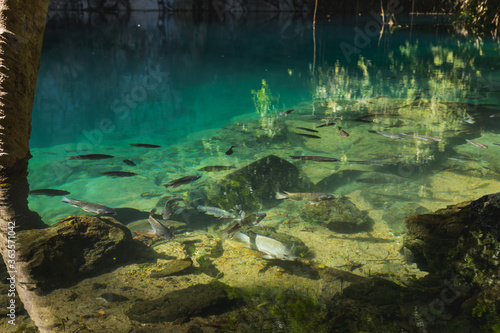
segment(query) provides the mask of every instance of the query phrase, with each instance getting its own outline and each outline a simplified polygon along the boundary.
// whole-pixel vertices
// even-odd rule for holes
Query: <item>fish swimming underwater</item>
[[[393,134],[385,132],[380,131],[376,131],[370,130],[368,132],[382,135],[386,137],[388,137],[394,139],[405,139],[405,137],[401,135],[397,134]]]
[[[169,239],[173,237],[174,233],[174,228],[172,227],[168,228],[166,227],[154,218],[153,215],[156,211],[156,209],[152,209],[149,215],[149,219],[148,220],[150,224],[156,235],[165,239]]]
[[[295,111],[297,109],[291,109],[280,113],[280,115],[287,115]]]
[[[169,219],[172,215],[173,214],[172,209],[172,205],[174,202],[183,201],[183,198],[178,196],[177,196],[170,198],[165,204],[164,209],[162,215],[163,219],[165,220]]]
[[[279,192],[276,193],[276,199],[285,199],[300,200],[307,201],[311,203],[316,203],[320,201],[326,200],[330,200],[338,198],[338,196],[333,195],[325,193],[311,192],[299,192],[295,193],[283,191],[283,193]]]
[[[235,146],[231,146],[225,153],[225,155],[226,155],[228,156],[233,154],[234,153],[233,148],[235,148]]]
[[[134,144],[129,144],[129,145],[134,147],[151,148],[158,148],[162,147],[159,145],[150,144],[136,143],[132,143]]]
[[[441,139],[429,136],[419,135],[415,134],[399,133],[399,135],[407,136],[412,137],[426,141],[432,141],[439,142],[443,140]]]
[[[102,172],[99,174],[111,177],[131,177],[137,175],[137,173],[121,171],[110,171],[106,172]]]
[[[236,218],[236,215],[232,213],[217,207],[203,206],[200,205],[195,208],[199,211],[203,212],[208,215],[211,215],[220,218]]]
[[[295,260],[297,257],[293,254],[292,250],[279,241],[272,238],[253,233],[249,233],[248,235],[238,232],[232,238],[246,244],[248,248],[264,253],[263,258],[268,259]]]
[[[63,197],[62,201],[70,204],[73,206],[78,207],[82,209],[87,212],[95,213],[101,215],[116,215],[117,213],[114,209],[100,204],[94,203]]]
[[[247,228],[252,227],[256,225],[267,216],[267,214],[262,212],[258,212],[247,216],[243,218],[239,219],[236,220],[236,223],[232,224],[226,231],[229,235],[243,228]]]
[[[482,148],[488,148],[488,146],[478,142],[471,140],[466,139],[467,142],[472,144],[477,147]]]
[[[197,169],[200,171],[211,172],[226,171],[224,170],[234,169],[235,167],[235,166],[213,165],[211,166],[207,166]]]
[[[128,159],[123,160],[124,163],[130,166],[137,166],[137,164],[132,161]]]
[[[339,134],[343,137],[347,137],[350,135],[339,126],[338,128],[339,132]]]
[[[193,182],[202,177],[200,176],[185,176],[171,181],[163,185],[164,186],[167,188],[170,187],[177,187],[184,184],[188,184]]]
[[[295,128],[299,129],[315,133],[319,132],[318,131],[313,129],[302,127],[297,127]]]
[[[293,159],[308,160],[322,162],[336,162],[340,161],[339,159],[335,158],[326,157],[320,156],[291,156],[289,157]]]
[[[330,126],[332,126],[336,124],[335,122],[330,122],[317,126],[317,128],[325,127]]]
[[[29,193],[31,195],[36,195],[55,196],[61,196],[70,194],[70,192],[62,190],[52,189],[36,189],[34,190],[30,190]]]
[[[86,154],[85,155],[81,155],[69,156],[65,158],[68,160],[96,160],[113,158],[115,156],[103,154]]]
[[[294,134],[304,136],[310,138],[320,139],[322,138],[316,135],[307,134],[303,133],[296,133]]]

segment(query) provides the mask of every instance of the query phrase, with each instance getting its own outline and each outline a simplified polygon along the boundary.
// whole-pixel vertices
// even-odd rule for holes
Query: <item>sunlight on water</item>
[[[262,226],[275,228],[273,232],[255,227],[251,230],[277,240],[276,232],[291,238],[293,256],[364,275],[409,272],[420,276],[425,274],[399,256],[406,215],[421,214],[498,191],[500,184],[500,97],[499,44],[487,39],[460,39],[441,30],[438,34],[426,26],[394,29],[369,40],[368,46],[357,45],[355,25],[318,24],[316,31],[317,58],[313,60],[313,44],[310,27],[300,20],[284,32],[272,21],[260,25],[227,27],[220,23],[174,26],[174,19],[161,27],[146,24],[122,26],[103,32],[98,29],[62,31],[47,29],[33,114],[32,155],[29,173],[30,189],[54,189],[67,191],[66,197],[111,207],[117,212],[116,219],[137,232],[149,232],[148,214],[154,207],[161,215],[169,198],[179,196],[168,218],[179,230],[171,241],[155,245],[155,250],[175,255],[183,252],[181,240],[194,235],[201,239],[191,257],[199,258],[222,238],[225,254],[213,262],[223,274],[222,281],[231,285],[251,286],[244,274],[254,277],[262,255],[285,259],[261,249],[259,257],[242,249],[246,239],[226,237],[236,218],[265,211]],[[40,214],[45,222],[52,225],[68,215],[86,214],[82,209],[61,201],[63,195],[33,195],[29,197],[30,208]],[[325,292],[313,279],[284,274],[281,268],[272,266],[259,276],[261,284],[294,286],[315,295]],[[164,185],[185,176],[200,176],[175,187]],[[310,199],[311,192],[335,195],[333,200]],[[206,207],[222,209],[233,218],[218,218],[219,212]],[[90,154],[108,154],[80,159],[69,157]],[[356,22],[363,29],[365,21]],[[130,144],[149,144],[157,147]]]

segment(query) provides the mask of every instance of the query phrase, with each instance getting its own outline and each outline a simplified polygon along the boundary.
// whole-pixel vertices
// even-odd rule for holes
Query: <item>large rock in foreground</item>
[[[229,210],[236,206],[245,211],[255,211],[270,208],[280,203],[275,197],[278,191],[298,192],[309,191],[313,189],[314,185],[304,176],[300,172],[292,163],[273,155],[269,155],[245,166],[227,175],[210,189],[207,194],[208,199],[211,205],[219,206]]]
[[[164,296],[154,300],[148,300],[134,304],[127,312],[128,317],[133,320],[143,323],[153,323],[173,321],[181,317],[202,316],[220,313],[224,311],[230,303],[226,290],[227,286],[219,282],[207,284],[197,284],[181,290],[174,291]]]
[[[129,262],[140,255],[144,255],[146,250],[140,243],[133,241],[131,231],[111,217],[99,217],[87,215],[79,215],[65,218],[55,225],[45,229],[22,231],[18,233],[18,265],[24,265],[28,275],[25,281],[21,281],[42,294],[57,288],[68,286],[82,279],[108,271],[118,265]]]

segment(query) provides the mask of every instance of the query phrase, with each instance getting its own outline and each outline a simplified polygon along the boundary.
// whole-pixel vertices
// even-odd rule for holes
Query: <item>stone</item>
[[[175,260],[167,264],[166,267],[159,271],[151,272],[150,277],[154,278],[158,278],[175,275],[181,275],[186,274],[186,273],[190,267],[191,268],[193,264],[192,260],[190,258],[184,259]]]
[[[245,211],[256,211],[269,208],[277,205],[280,201],[275,198],[276,192],[281,191],[296,192],[311,191],[315,186],[304,176],[300,172],[292,163],[273,155],[269,155],[247,165],[227,175],[207,190],[207,199],[210,205],[220,207],[227,210],[236,207]]]
[[[385,209],[382,216],[382,220],[388,225],[392,232],[396,235],[401,235],[407,231],[405,224],[405,218],[412,214],[422,214],[430,212],[428,209],[416,203],[411,202],[401,203],[395,203],[389,206]]]
[[[226,290],[230,288],[221,282],[214,282],[209,284],[197,284],[184,289],[174,291],[154,300],[148,300],[141,302],[136,302],[126,313],[130,319],[143,323],[149,323],[170,322],[183,317],[204,316],[223,312],[230,303]]]
[[[336,199],[321,201],[313,205],[305,204],[300,211],[300,216],[305,222],[326,225],[330,230],[341,233],[353,233],[366,231],[370,231],[374,223],[374,221],[369,217],[367,212],[360,210],[348,197],[342,196]]]
[[[27,284],[41,294],[49,292],[54,289],[68,286],[86,278],[91,277],[110,270],[120,265],[142,257],[153,256],[153,250],[148,249],[140,243],[133,240],[131,232],[123,225],[111,217],[101,217],[86,215],[68,216],[50,228],[35,230],[26,230],[18,233],[18,243],[23,245],[18,249],[18,263],[26,269],[27,275],[27,281],[20,281]]]

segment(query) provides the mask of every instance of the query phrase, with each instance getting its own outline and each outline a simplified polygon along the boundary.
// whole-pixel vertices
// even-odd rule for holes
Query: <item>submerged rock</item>
[[[389,206],[385,209],[382,216],[382,220],[387,223],[392,232],[397,235],[400,235],[406,232],[407,230],[404,222],[406,217],[412,214],[422,214],[430,212],[428,209],[418,204],[413,202],[409,202],[405,203],[401,203],[395,203]]]
[[[315,187],[292,163],[273,155],[269,155],[245,166],[227,175],[207,191],[207,197],[209,202],[214,206],[223,208],[227,210],[238,206],[245,211],[256,211],[272,207],[278,204],[279,200],[275,198],[276,192],[284,190],[291,192],[300,192],[309,191]]]
[[[374,221],[369,217],[367,212],[361,210],[345,196],[342,196],[336,199],[323,201],[313,205],[304,205],[300,211],[300,216],[305,222],[323,224],[333,231],[341,233],[353,233],[357,232],[368,231],[372,228]]]
[[[159,278],[167,276],[177,275],[181,275],[185,274],[188,270],[188,269],[192,267],[193,263],[191,259],[187,258],[188,259],[183,259],[175,260],[167,264],[166,267],[159,271],[152,272],[149,277],[155,278]]]
[[[223,312],[230,303],[226,290],[228,287],[222,283],[218,282],[207,284],[197,284],[181,290],[174,291],[164,296],[154,300],[149,300],[135,303],[126,313],[130,319],[143,323],[147,323],[170,322],[182,317],[200,316],[204,316]]]
[[[78,215],[65,218],[55,225],[45,229],[22,231],[18,233],[18,242],[23,245],[18,249],[18,261],[26,266],[28,276],[26,281],[21,281],[42,294],[58,288],[68,286],[82,279],[97,275],[148,253],[147,249],[137,242],[133,241],[131,233],[125,226],[110,217],[99,217],[87,215]]]

